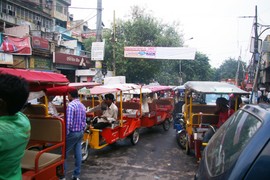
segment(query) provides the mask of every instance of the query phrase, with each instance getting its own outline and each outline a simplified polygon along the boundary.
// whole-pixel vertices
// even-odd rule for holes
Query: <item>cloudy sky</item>
[[[252,30],[252,26],[254,22],[255,11],[255,7],[257,4],[258,16],[258,23],[265,25],[270,25],[270,0],[228,0],[224,1],[214,0],[168,0],[164,1],[150,0],[102,0],[102,5],[103,9],[102,16],[102,20],[106,27],[110,28],[113,21],[113,13],[115,10],[116,18],[124,19],[128,19],[132,6],[137,5],[144,8],[156,18],[165,23],[180,22],[179,31],[183,32],[186,41],[185,45],[196,48],[200,52],[209,56],[211,67],[219,67],[225,59],[232,58],[236,59],[240,56],[243,61],[248,63],[251,57],[250,48],[250,37],[255,34]],[[82,19],[87,20],[90,28],[95,29],[96,27],[96,14],[97,0],[72,0],[71,7],[76,7],[91,8],[89,9],[82,9],[70,8],[69,10],[74,16],[74,20]],[[268,30],[260,36],[263,40],[267,34],[270,34],[270,30]],[[258,28],[259,32],[266,28]],[[248,18],[243,18],[243,16],[252,16]],[[192,41],[188,39],[193,38]]]

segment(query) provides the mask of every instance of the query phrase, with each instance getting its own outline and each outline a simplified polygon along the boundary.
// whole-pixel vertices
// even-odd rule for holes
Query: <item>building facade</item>
[[[73,17],[69,15],[68,8],[71,4],[71,0],[0,0],[0,40],[1,44],[0,59],[0,66],[5,67],[16,68],[33,69],[37,70],[59,72],[67,76],[70,82],[75,82],[92,81],[93,75],[93,69],[95,65],[90,58],[90,52],[85,51],[82,41],[85,36],[89,31],[87,23],[82,20],[80,21],[73,21]],[[89,74],[85,73],[78,73],[75,71],[85,70],[89,70],[90,68]]]

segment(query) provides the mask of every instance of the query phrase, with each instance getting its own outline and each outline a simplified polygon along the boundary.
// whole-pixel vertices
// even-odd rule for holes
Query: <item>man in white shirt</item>
[[[106,94],[105,97],[104,101],[99,105],[95,107],[88,110],[87,112],[94,112],[102,110],[102,114],[101,116],[97,118],[97,122],[93,124],[92,128],[97,129],[102,129],[111,125],[112,122],[117,120],[118,116],[118,110],[117,106],[113,103],[114,99],[114,95],[112,94]]]

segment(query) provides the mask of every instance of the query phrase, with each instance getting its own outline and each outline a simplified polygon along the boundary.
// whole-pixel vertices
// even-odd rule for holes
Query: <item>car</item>
[[[197,171],[194,178],[195,180],[215,179],[270,179],[270,173],[269,169],[270,165],[270,135],[269,131],[270,127],[270,105],[266,104],[256,104],[258,105],[247,104],[240,109],[229,118],[218,130],[210,140],[204,151]]]

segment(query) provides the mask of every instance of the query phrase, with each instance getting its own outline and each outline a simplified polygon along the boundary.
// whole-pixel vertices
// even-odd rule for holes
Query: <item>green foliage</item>
[[[232,59],[231,58],[229,59],[224,61],[222,65],[217,69],[216,74],[217,80],[231,79],[235,79],[238,67],[238,60]],[[239,82],[243,81],[243,80],[245,76],[245,72],[246,66],[244,62],[240,61],[239,68],[238,76]]]

